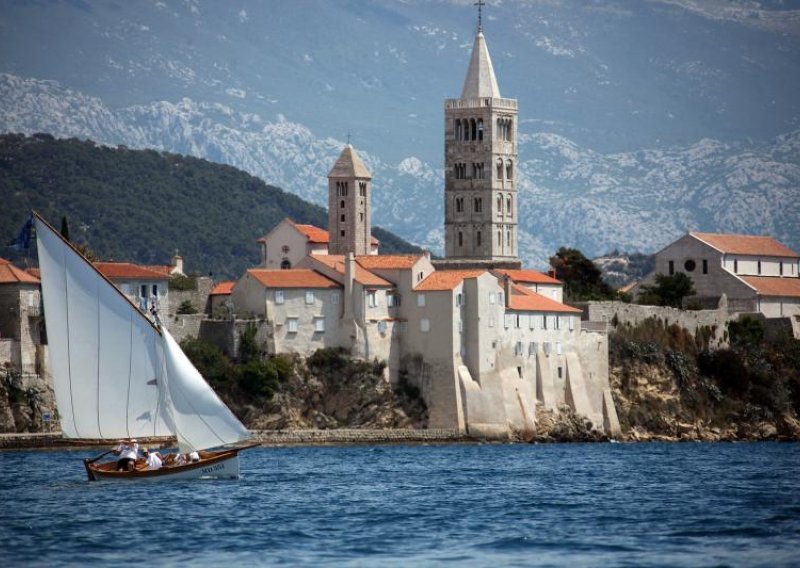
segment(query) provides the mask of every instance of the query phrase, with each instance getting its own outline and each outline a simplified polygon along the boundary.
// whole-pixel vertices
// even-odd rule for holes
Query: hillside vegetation
[[[176,250],[185,258],[187,270],[235,278],[260,259],[256,239],[265,234],[285,217],[323,227],[327,227],[327,214],[325,210],[233,167],[185,156],[150,150],[132,150],[122,147],[113,148],[75,139],[59,140],[48,134],[23,135],[9,134],[0,136],[0,238],[4,245],[13,239],[31,209],[35,209],[57,227],[63,215],[69,219],[73,240],[86,244],[101,258],[131,261],[148,264],[167,263]],[[385,253],[420,250],[391,233],[374,227],[372,234],[381,241],[381,251]],[[13,257],[12,249],[4,248],[0,256]]]

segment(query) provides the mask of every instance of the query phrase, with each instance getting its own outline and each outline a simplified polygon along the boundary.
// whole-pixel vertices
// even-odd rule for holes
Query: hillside
[[[177,249],[184,258],[188,270],[213,274],[220,277],[236,277],[259,260],[259,252],[255,241],[285,217],[323,227],[327,227],[327,213],[321,206],[314,205],[235,168],[195,158],[150,150],[133,150],[123,147],[112,148],[77,139],[59,140],[48,134],[25,135],[9,134],[0,137],[0,242],[11,242],[31,209],[35,209],[57,227],[63,215],[68,216],[73,240],[87,243],[101,258],[125,260],[149,264],[166,263]],[[372,232],[381,242],[381,250],[386,253],[419,250],[380,227]],[[11,249],[5,248],[2,256],[11,256]]]

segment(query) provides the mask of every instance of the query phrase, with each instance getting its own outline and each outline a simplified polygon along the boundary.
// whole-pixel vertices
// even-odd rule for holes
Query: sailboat
[[[225,478],[239,477],[239,452],[245,447],[228,447],[248,440],[250,434],[202,377],[166,329],[152,321],[36,212],[34,219],[51,368],[62,433],[67,438],[115,440],[154,437],[176,437],[180,454],[198,452],[198,461],[151,470],[141,460],[137,460],[133,471],[116,471],[116,461],[100,463],[100,457],[83,460],[89,480]]]

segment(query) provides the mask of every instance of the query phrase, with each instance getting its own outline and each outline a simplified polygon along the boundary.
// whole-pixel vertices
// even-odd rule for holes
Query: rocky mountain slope
[[[724,143],[706,139],[689,146],[608,154],[597,153],[555,133],[539,132],[521,136],[518,182],[520,193],[520,253],[528,265],[543,267],[554,250],[563,245],[576,247],[592,257],[616,248],[647,252],[656,250],[688,230],[697,230],[771,234],[795,249],[800,249],[800,130],[763,142]],[[0,74],[0,130],[26,132],[46,131],[60,137],[89,137],[101,143],[184,153],[235,166],[322,206],[327,202],[326,175],[342,148],[342,141],[318,137],[310,128],[283,118],[268,120],[254,113],[242,113],[220,103],[202,103],[185,98],[173,103],[164,101],[112,110],[101,100],[53,83]],[[440,251],[443,243],[442,170],[414,155],[392,164],[366,149],[359,151],[374,177],[374,222],[419,245]]]

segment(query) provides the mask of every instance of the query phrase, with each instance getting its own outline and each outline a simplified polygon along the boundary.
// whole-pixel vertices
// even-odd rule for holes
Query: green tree
[[[584,256],[579,250],[565,247],[561,247],[554,256],[550,258],[550,265],[555,269],[556,277],[564,283],[565,299],[574,301],[597,300],[610,300],[615,298],[615,294],[612,288],[602,280],[602,273],[592,261]]]
[[[70,234],[67,215],[62,216],[60,234],[68,241],[70,241]]]
[[[668,306],[678,308],[682,307],[683,298],[696,294],[692,280],[688,275],[678,272],[672,275],[657,274],[655,277],[655,285],[651,286],[642,286],[640,294],[640,303],[656,303],[662,306]]]
[[[762,344],[765,331],[762,322],[751,316],[743,316],[738,320],[728,322],[728,329],[731,346],[737,349],[744,350],[753,350]]]

